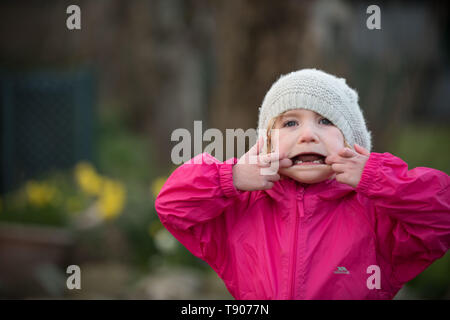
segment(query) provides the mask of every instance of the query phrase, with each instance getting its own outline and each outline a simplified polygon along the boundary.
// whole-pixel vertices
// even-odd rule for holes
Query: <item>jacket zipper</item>
[[[293,242],[294,240],[293,247],[294,247],[292,255],[294,260],[293,259],[293,263],[291,273],[291,282],[290,280],[291,288],[291,300],[294,300],[295,286],[295,273],[296,269],[297,253],[297,246],[298,240],[297,242],[298,234],[298,223],[299,225],[298,216],[298,206],[296,203],[295,227],[294,236]],[[304,216],[303,211],[301,211],[300,214],[300,218]],[[303,189],[302,192],[302,196],[301,201],[303,201]]]

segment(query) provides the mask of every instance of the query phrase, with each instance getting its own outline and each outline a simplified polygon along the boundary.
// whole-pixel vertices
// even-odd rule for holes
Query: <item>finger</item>
[[[356,156],[356,152],[355,152],[352,150],[346,147],[346,148],[341,149],[338,154],[340,156],[346,158],[350,158]]]
[[[358,187],[357,186],[357,184],[354,180],[351,175],[345,173],[341,173],[336,175],[336,181],[337,181],[344,184],[348,185],[354,188]]]
[[[284,158],[284,154],[280,153],[271,153],[269,154],[260,155],[259,157],[259,161],[262,163],[260,164],[265,164],[277,161]]]
[[[325,158],[325,163],[329,165],[332,165],[334,163],[344,163],[345,160],[346,159],[336,154],[332,154],[334,155],[330,155]]]
[[[345,183],[346,181],[346,177],[344,173],[339,173],[341,174],[336,174],[336,181],[340,182],[341,183]]]
[[[370,152],[365,148],[355,143],[354,146],[356,152],[365,156],[370,156]]]
[[[325,158],[325,163],[329,165],[330,165],[336,161],[336,156],[334,155],[330,155]]]
[[[271,189],[273,187],[274,183],[270,181],[266,181],[263,187],[263,190]]]
[[[258,158],[258,165],[261,167],[266,167],[270,166],[271,161],[270,160],[270,154],[260,154],[262,155],[258,155],[257,160]]]
[[[336,163],[335,163],[331,165],[332,170],[337,173],[341,173],[345,171],[345,165]]]
[[[267,176],[267,180],[273,182],[280,180],[280,178],[281,178],[279,174],[273,174],[275,175]]]
[[[287,158],[285,159],[283,159],[279,161],[279,166],[280,168],[284,168],[291,167],[293,164],[292,160]]]
[[[267,155],[261,155],[257,156],[257,162],[258,166],[262,168],[266,168],[271,166],[271,163],[268,158],[267,160]]]
[[[259,154],[263,148],[264,143],[264,139],[263,136],[260,136],[257,142],[252,147],[248,152],[249,155],[259,155]]]

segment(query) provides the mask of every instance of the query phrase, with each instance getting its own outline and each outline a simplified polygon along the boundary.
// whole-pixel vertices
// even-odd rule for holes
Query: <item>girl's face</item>
[[[313,111],[302,109],[296,109],[288,111],[279,117],[274,124],[274,129],[278,129],[278,140],[272,131],[272,145],[274,149],[278,146],[279,152],[284,154],[293,161],[293,166],[286,168],[280,168],[279,173],[289,177],[300,182],[312,184],[333,178],[335,175],[330,165],[325,164],[325,158],[329,155],[338,153],[339,150],[345,147],[344,142],[344,137],[341,131],[327,119]]]

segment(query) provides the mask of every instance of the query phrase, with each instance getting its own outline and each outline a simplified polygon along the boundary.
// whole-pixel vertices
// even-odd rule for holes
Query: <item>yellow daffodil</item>
[[[161,190],[167,179],[167,177],[158,177],[158,178],[154,180],[151,186],[151,194],[156,198]]]
[[[80,162],[75,169],[75,177],[77,182],[83,191],[90,195],[98,195],[102,187],[102,178],[96,171],[94,167],[90,164],[86,162]]]
[[[29,181],[26,185],[26,192],[29,203],[35,206],[40,207],[44,206],[50,203],[55,199],[57,191],[56,189],[47,183],[43,182]]]
[[[102,187],[99,193],[99,198],[97,203],[99,211],[103,219],[111,219],[115,217],[120,214],[124,207],[125,201],[125,197],[126,193],[123,184],[117,181],[105,178],[103,181]]]

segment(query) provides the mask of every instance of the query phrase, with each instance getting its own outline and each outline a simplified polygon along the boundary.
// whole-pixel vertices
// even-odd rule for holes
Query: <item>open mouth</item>
[[[294,165],[316,165],[325,164],[325,156],[322,155],[317,153],[302,153],[297,155],[292,158],[290,158],[292,161]]]

